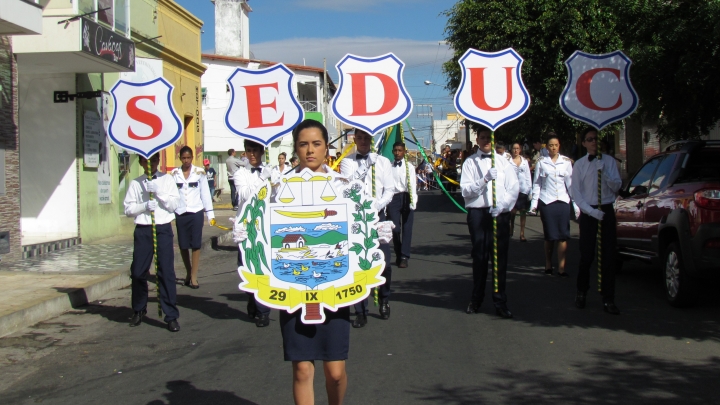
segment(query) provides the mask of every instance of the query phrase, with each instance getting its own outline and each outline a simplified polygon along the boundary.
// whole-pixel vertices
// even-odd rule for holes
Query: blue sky
[[[322,67],[324,57],[327,61],[328,70],[337,84],[337,73],[334,66],[347,52],[363,56],[374,56],[393,51],[406,65],[404,80],[415,104],[432,104],[435,118],[442,119],[447,112],[454,112],[451,95],[444,89],[445,80],[441,67],[442,63],[451,57],[452,52],[443,42],[446,17],[440,14],[454,5],[454,1],[439,0],[251,0],[247,3],[254,9],[250,16],[250,50],[257,59],[288,63]],[[203,52],[213,53],[214,45],[214,7],[210,0],[176,0],[179,4],[204,21],[202,44]],[[416,129],[416,135],[427,138],[429,134],[430,117],[417,117],[417,113],[428,113],[428,107],[416,107],[410,118],[411,123]],[[425,79],[443,86],[424,85]]]

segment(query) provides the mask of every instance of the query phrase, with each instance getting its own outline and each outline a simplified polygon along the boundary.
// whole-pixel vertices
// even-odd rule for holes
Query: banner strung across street
[[[599,130],[612,123],[628,116],[634,112],[638,105],[638,97],[630,81],[629,69],[632,63],[630,59],[620,51],[598,55],[575,51],[565,62],[568,72],[568,80],[560,99],[560,105],[562,110],[571,117],[586,123]]]
[[[336,117],[345,124],[363,129],[370,134],[374,134],[379,131],[403,121],[412,112],[413,104],[402,79],[405,64],[392,53],[380,56],[369,58],[348,54],[343,57],[336,65],[339,77],[339,85],[332,101],[332,110]]]
[[[503,124],[519,117],[529,108],[530,98],[521,77],[521,70],[523,59],[511,48],[497,52],[482,52],[471,48],[458,60],[461,67],[461,81],[454,99],[454,104],[457,110],[464,116],[474,121],[481,123],[494,131]]]
[[[241,279],[240,289],[254,294],[257,300],[267,306],[292,313],[302,308],[302,323],[321,324],[325,319],[323,308],[333,311],[355,304],[368,296],[371,288],[383,284],[386,280],[380,275],[385,265],[383,252],[379,249],[377,226],[378,216],[371,198],[362,197],[362,183],[354,181],[342,186],[342,193],[334,184],[342,182],[334,178],[335,174],[319,174],[306,169],[298,173],[291,173],[283,177],[278,191],[276,203],[270,202],[271,184],[267,183],[238,210],[235,226],[245,230],[247,237],[239,246],[244,265],[237,268]]]
[[[228,130],[242,137],[253,140],[267,146],[276,139],[290,132],[304,118],[303,110],[292,90],[295,83],[295,74],[283,64],[276,64],[269,68],[256,70],[239,68],[227,79],[232,93],[229,106],[225,116],[225,122]]]
[[[148,158],[156,152],[172,144],[180,138],[183,128],[179,117],[172,104],[172,96],[173,86],[163,78],[158,78],[147,82],[135,83],[119,80],[111,90],[114,102],[113,114],[109,126],[109,137],[117,144],[126,149],[132,150]]]

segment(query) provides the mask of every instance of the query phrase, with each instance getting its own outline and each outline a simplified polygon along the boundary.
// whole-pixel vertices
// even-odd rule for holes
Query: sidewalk
[[[99,299],[108,292],[130,286],[129,269],[132,260],[133,244],[132,232],[88,244],[84,243],[70,248],[15,262],[4,264],[0,262],[0,283],[3,287],[3,293],[0,297],[0,338],[25,327],[52,318],[72,309]],[[231,237],[231,232],[212,227],[206,221],[203,231],[202,250],[210,249],[217,244],[227,243]],[[227,227],[231,224],[227,218],[234,216],[236,212],[215,206],[217,224]],[[181,278],[185,272],[176,239],[175,244],[175,271]],[[150,273],[154,272],[153,265]]]

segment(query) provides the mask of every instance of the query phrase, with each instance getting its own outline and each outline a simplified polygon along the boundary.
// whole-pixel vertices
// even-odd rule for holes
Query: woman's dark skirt
[[[298,310],[291,314],[285,311],[280,311],[280,324],[283,341],[284,357],[285,361],[311,361],[315,360],[332,361],[344,360],[348,359],[350,332],[350,307],[344,307],[335,312],[325,310],[326,321],[322,324],[303,324],[300,318],[302,311]]]
[[[544,233],[544,239],[547,241],[567,241],[570,237],[570,204],[560,201],[555,201],[550,204],[546,204],[540,200],[539,207]]]
[[[176,225],[179,249],[200,249],[202,241],[202,230],[204,223],[204,211],[200,211],[195,213],[185,213],[180,215],[176,215]]]
[[[514,209],[522,213],[528,210],[529,208],[529,201],[528,194],[519,193]]]

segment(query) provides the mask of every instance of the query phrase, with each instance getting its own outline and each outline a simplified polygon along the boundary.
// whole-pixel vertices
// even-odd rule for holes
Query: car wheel
[[[664,261],[664,282],[666,298],[671,305],[677,307],[687,306],[693,302],[695,297],[693,280],[687,274],[681,252],[677,242],[671,242],[665,250]]]

